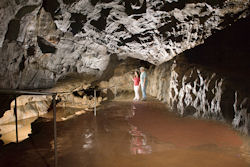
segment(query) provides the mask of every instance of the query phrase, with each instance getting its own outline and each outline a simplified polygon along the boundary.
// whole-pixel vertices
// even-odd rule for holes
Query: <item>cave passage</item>
[[[143,102],[134,102],[119,99],[115,101],[110,101],[104,104],[99,108],[97,117],[94,117],[92,111],[69,120],[58,122],[58,140],[57,144],[58,150],[58,165],[62,167],[65,166],[87,166],[91,167],[100,166],[106,167],[125,166],[186,166],[199,167],[202,163],[208,166],[229,167],[236,167],[234,166],[247,167],[250,163],[249,140],[240,136],[228,126],[223,123],[209,120],[198,120],[186,117],[179,117],[175,113],[166,111],[166,106],[161,102],[154,100]],[[14,144],[0,150],[0,163],[4,166],[35,166],[53,166],[53,137],[52,130],[53,126],[52,122],[44,118],[40,118],[32,124],[32,134],[30,138],[20,143],[17,148]],[[58,116],[62,116],[64,112],[62,108],[57,108]]]

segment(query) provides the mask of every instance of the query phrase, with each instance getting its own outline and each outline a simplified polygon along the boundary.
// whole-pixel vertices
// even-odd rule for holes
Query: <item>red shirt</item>
[[[140,82],[140,78],[139,77],[135,77],[133,78],[134,82],[134,85],[137,86],[138,86]]]

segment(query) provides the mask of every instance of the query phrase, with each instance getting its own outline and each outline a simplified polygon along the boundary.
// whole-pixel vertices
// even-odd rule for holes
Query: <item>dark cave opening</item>
[[[96,97],[99,97],[101,94],[101,90],[100,90],[96,87],[91,87],[87,89],[83,89],[78,91],[74,91],[73,94],[75,96],[83,98],[84,96],[88,96],[89,98],[93,98],[94,96],[94,90],[96,90]]]
[[[77,13],[72,13],[71,16],[70,21],[72,21],[71,25],[70,23],[71,31],[73,34],[74,35],[81,31],[84,32],[84,30],[82,30],[83,25],[84,27],[84,22],[85,24],[87,20],[87,16],[85,15],[84,15]]]
[[[140,5],[140,1],[136,1],[126,0],[125,3],[125,12],[129,15],[135,14],[139,14],[146,13],[147,5],[147,4],[146,0],[143,0],[143,3],[142,3],[140,8],[138,9],[133,9],[131,6],[131,4],[139,6]]]
[[[249,66],[250,58],[249,54],[250,52],[250,31],[249,33],[250,26],[249,21],[250,23],[250,17],[248,17],[238,21],[234,24],[218,32],[207,39],[206,39],[204,44],[195,47],[195,48],[185,51],[184,55],[190,64],[196,64],[201,65],[211,70],[237,81],[250,83],[249,77],[245,77],[250,75],[250,64]]]
[[[8,30],[5,36],[5,40],[6,39],[10,41],[15,41],[17,38],[19,33],[20,25],[20,20],[14,19],[10,21],[8,25]]]
[[[45,11],[50,13],[53,18],[54,18],[55,14],[56,16],[56,11],[59,9],[60,5],[57,0],[43,0],[42,6],[45,10]]]
[[[23,7],[19,10],[15,16],[15,18],[10,21],[8,25],[8,30],[5,35],[5,39],[9,40],[10,41],[16,41],[17,37],[18,38],[20,27],[20,22],[23,16],[24,16],[29,13],[30,13],[35,10],[37,6],[33,5],[34,6],[27,6]]]
[[[56,48],[55,46],[43,38],[38,36],[37,37],[37,41],[38,45],[40,48],[43,54],[44,53],[55,53],[57,49]]]
[[[71,4],[75,2],[78,2],[80,0],[63,0],[63,4],[64,3],[68,5]]]
[[[105,29],[106,27],[107,22],[106,21],[109,14],[112,8],[102,8],[101,12],[101,16],[96,20],[91,20],[90,24],[97,28],[97,29],[101,31]]]
[[[178,9],[182,9],[184,8],[186,4],[197,3],[201,3],[205,1],[203,0],[188,0],[184,1],[179,1],[175,2],[177,1],[170,2],[166,1],[156,6],[155,5],[155,10],[167,11],[171,11],[177,8]],[[222,7],[224,4],[225,0],[205,0],[206,3],[212,6],[217,6]]]

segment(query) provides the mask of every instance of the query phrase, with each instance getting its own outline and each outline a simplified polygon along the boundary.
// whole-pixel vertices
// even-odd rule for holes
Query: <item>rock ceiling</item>
[[[1,46],[0,57],[1,64],[0,71],[1,87],[20,88],[39,88],[52,86],[56,81],[59,78],[70,73],[77,73],[86,76],[92,75],[96,78],[100,77],[112,62],[110,60],[113,55],[117,56],[119,60],[131,57],[147,61],[153,64],[158,65],[171,59],[184,51],[203,43],[203,41],[217,31],[229,26],[239,19],[245,17],[249,14],[249,0],[188,0],[184,1],[172,0],[42,0],[1,0],[0,5],[0,48]]]

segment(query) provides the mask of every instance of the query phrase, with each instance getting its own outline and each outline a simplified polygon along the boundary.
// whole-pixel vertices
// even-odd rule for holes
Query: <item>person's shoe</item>
[[[140,100],[145,101],[146,101],[146,98],[143,98]]]

